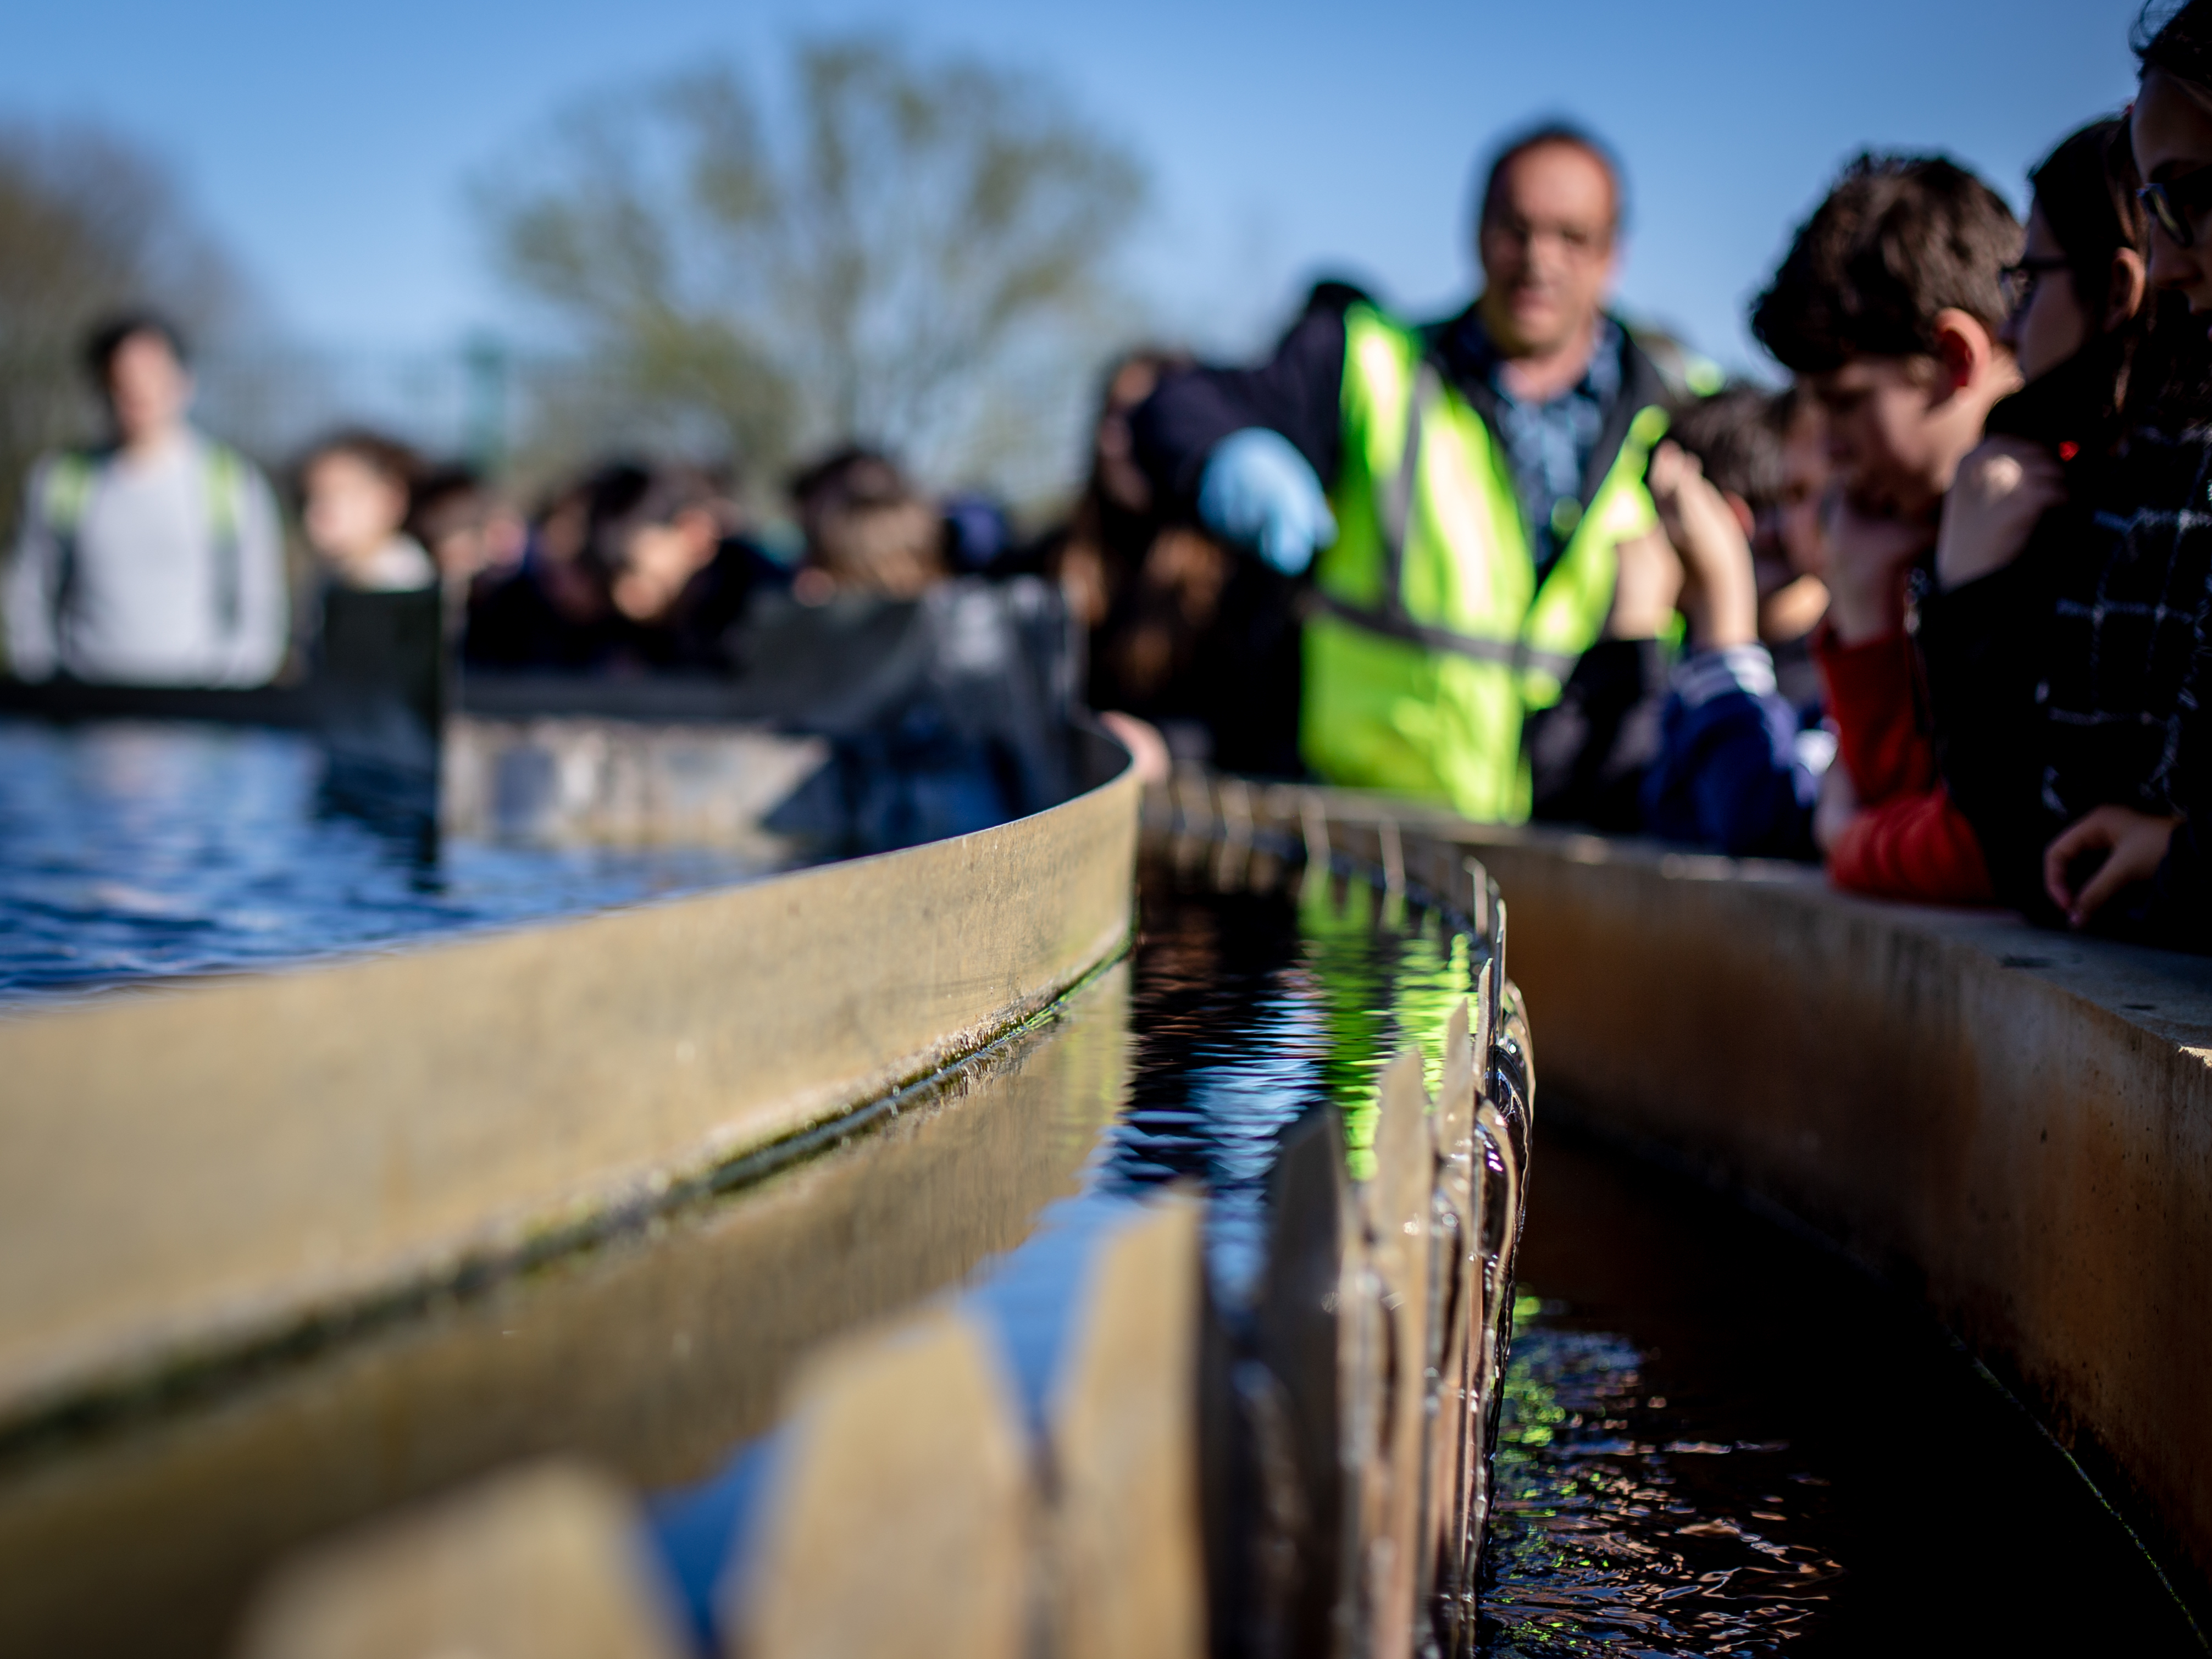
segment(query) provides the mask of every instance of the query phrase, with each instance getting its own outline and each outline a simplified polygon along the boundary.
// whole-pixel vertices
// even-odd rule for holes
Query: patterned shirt
[[[1621,390],[1621,330],[1609,319],[1601,319],[1589,362],[1578,382],[1548,401],[1526,401],[1509,389],[1505,360],[1482,325],[1478,310],[1469,309],[1460,323],[1459,355],[1495,393],[1497,422],[1519,495],[1540,579],[1559,558],[1579,518],[1582,495],[1591,458],[1603,434],[1607,415]]]

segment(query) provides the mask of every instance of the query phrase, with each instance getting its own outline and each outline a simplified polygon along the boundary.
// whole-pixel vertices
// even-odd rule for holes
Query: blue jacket
[[[1673,669],[1661,716],[1660,750],[1643,784],[1644,824],[1653,836],[1717,850],[1729,855],[1808,859],[1815,855],[1810,825],[1820,775],[1833,755],[1834,738],[1779,696],[1771,659],[1763,646],[1754,644],[1692,653]]]

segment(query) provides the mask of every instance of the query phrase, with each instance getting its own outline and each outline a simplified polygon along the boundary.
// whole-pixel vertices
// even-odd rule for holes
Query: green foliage
[[[1081,125],[1048,89],[972,59],[927,62],[886,39],[848,36],[799,45],[775,118],[730,67],[693,71],[574,106],[555,120],[543,141],[477,191],[498,270],[566,324],[602,372],[596,380],[639,439],[702,433],[758,470],[848,436],[909,454],[924,471],[977,470],[976,447],[1012,430],[1036,433],[1038,387],[1082,381],[1114,306],[1110,261],[1141,204],[1143,178],[1126,154]]]

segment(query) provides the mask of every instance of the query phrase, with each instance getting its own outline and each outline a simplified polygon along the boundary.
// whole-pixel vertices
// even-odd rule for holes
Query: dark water
[[[1918,1314],[1820,1249],[1665,1173],[1595,1151],[1547,1126],[1539,1030],[1537,1135],[1519,1278],[1519,1322],[1498,1461],[1498,1510],[1486,1552],[1484,1651],[1493,1656],[1949,1653],[2162,1654],[2201,1652],[2184,1615],[2118,1522],[2026,1417]],[[1363,1085],[1408,1039],[1436,1058],[1450,1002],[1467,985],[1465,961],[1446,959],[1435,934],[1378,926],[1370,896],[1355,888],[1342,909],[1328,898],[1175,894],[1148,887],[1135,965],[1131,1100],[1099,1163],[1101,1188],[1121,1190],[1179,1173],[1206,1179],[1216,1190],[1215,1270],[1233,1279],[1248,1267],[1266,1226],[1259,1194],[1276,1134],[1308,1103],[1328,1096],[1364,1108]]]
[[[1498,1467],[1499,1496],[1484,1588],[1486,1650],[1495,1655],[1753,1653],[2175,1654],[2203,1651],[2177,1605],[2115,1518],[2023,1413],[1919,1314],[1830,1255],[1672,1176],[1597,1151],[1547,1126],[1541,1097],[1520,1272],[1520,1316]]]
[[[1980,1653],[2179,1654],[2202,1650],[2155,1571],[2089,1488],[2014,1404],[1918,1314],[1822,1250],[1665,1172],[1595,1150],[1547,1125],[1541,1085],[1493,1528],[1486,1549],[1483,1651],[1490,1656]],[[1147,878],[1132,990],[1127,1103],[1100,1142],[1084,1195],[1050,1206],[1028,1241],[982,1271],[967,1295],[999,1332],[1031,1411],[1045,1395],[1083,1264],[1101,1231],[1158,1182],[1191,1177],[1212,1192],[1209,1255],[1218,1285],[1232,1299],[1248,1284],[1265,1237],[1264,1184],[1278,1136],[1311,1104],[1337,1099],[1359,1139],[1376,1071],[1408,1040],[1435,1058],[1469,965],[1434,929],[1384,925],[1367,890],[1263,896],[1179,893]],[[705,1637],[712,1583],[769,1464],[757,1443],[714,1482],[664,1501],[658,1527]]]
[[[270,966],[470,929],[586,911],[755,878],[767,872],[730,854],[705,850],[538,849],[449,841],[435,849],[320,805],[321,752],[297,734],[238,728],[116,722],[60,727],[28,720],[0,720],[0,1000],[76,993],[149,977]]]

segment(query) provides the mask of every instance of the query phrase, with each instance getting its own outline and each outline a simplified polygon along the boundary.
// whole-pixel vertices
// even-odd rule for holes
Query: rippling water
[[[209,726],[115,722],[66,726],[0,719],[0,1000],[82,992],[149,977],[258,967],[648,899],[761,876],[763,866],[714,850],[538,849],[449,841],[435,848],[322,805],[320,750],[300,734]]]
[[[1516,1339],[1497,1461],[1498,1505],[1485,1553],[1482,1650],[1489,1656],[1948,1653],[2191,1653],[2202,1650],[2157,1574],[2089,1489],[2021,1411],[1921,1316],[1832,1256],[1674,1176],[1563,1137],[1544,1096],[1541,1026],[1535,1031],[1538,1132],[1520,1267]],[[1373,1073],[1408,1040],[1435,1060],[1451,1001],[1465,990],[1468,964],[1428,933],[1389,926],[1364,888],[1332,898],[1175,892],[1156,878],[1146,889],[1133,994],[1131,1098],[1101,1161],[1101,1187],[1121,1190],[1180,1174],[1213,1188],[1215,1273],[1234,1283],[1255,1262],[1267,1224],[1261,1197],[1276,1137],[1310,1103],[1328,1097],[1364,1112]]]

